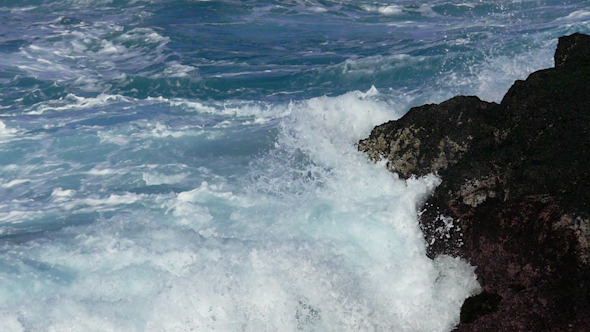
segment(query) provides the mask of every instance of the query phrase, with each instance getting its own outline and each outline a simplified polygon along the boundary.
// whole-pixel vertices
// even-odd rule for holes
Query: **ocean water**
[[[356,151],[354,144],[369,134],[373,126],[402,116],[411,106],[442,101],[456,94],[477,95],[486,100],[499,101],[515,79],[522,79],[535,70],[552,66],[557,37],[575,32],[590,32],[590,2],[583,0],[559,1],[539,0],[419,1],[309,0],[193,1],[185,0],[0,0],[0,331],[449,331],[457,324],[462,300],[480,290],[472,266],[453,256],[428,260],[416,217],[421,204],[441,180],[433,175],[404,181]]]

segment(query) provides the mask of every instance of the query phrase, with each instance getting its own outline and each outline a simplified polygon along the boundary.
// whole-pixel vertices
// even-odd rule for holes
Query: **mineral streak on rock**
[[[429,247],[428,254],[432,257],[441,254],[459,255],[477,266],[476,273],[485,293],[494,295],[477,300],[466,301],[469,313],[461,313],[466,317],[458,327],[458,331],[588,331],[590,323],[590,36],[577,33],[560,39],[555,56],[555,67],[534,72],[524,81],[516,81],[499,104],[486,102],[472,96],[458,96],[439,104],[431,104],[413,108],[403,118],[375,127],[369,138],[360,141],[357,147],[375,161],[385,159],[390,170],[405,178],[437,172],[443,180],[420,214],[420,223]]]

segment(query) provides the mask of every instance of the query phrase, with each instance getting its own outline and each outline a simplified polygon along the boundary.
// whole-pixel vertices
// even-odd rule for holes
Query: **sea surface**
[[[486,100],[499,102],[513,81],[552,64],[558,36],[579,32],[590,33],[590,3],[586,0],[557,1],[541,0],[418,1],[310,0],[191,1],[179,0],[0,0],[0,331],[449,331],[458,323],[461,301],[480,290],[472,266],[452,256],[428,260],[417,217],[421,204],[441,180],[433,175],[404,181],[356,151],[355,143],[369,134],[373,126],[402,116],[411,106],[442,101],[457,94],[476,95]]]

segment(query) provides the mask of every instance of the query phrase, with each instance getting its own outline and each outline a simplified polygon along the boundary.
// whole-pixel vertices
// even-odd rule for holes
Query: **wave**
[[[3,238],[17,240],[34,229],[43,230],[61,217],[69,219],[68,227],[54,229],[56,236],[6,244],[26,258],[11,259],[8,251],[0,254],[0,263],[10,267],[1,279],[3,328],[20,328],[53,329],[169,330],[174,328],[269,330],[289,328],[293,329],[337,331],[355,329],[448,330],[455,324],[462,299],[478,289],[472,267],[462,261],[443,256],[434,262],[425,257],[425,245],[416,221],[416,206],[440,181],[434,177],[404,181],[393,176],[383,167],[372,164],[352,146],[377,123],[399,116],[373,87],[368,91],[269,106],[279,126],[251,121],[261,110],[248,110],[248,102],[241,103],[245,110],[227,114],[221,105],[159,99],[143,101],[148,108],[154,105],[171,113],[166,130],[188,133],[196,128],[169,121],[180,108],[192,115],[241,122],[241,130],[224,130],[210,140],[216,144],[257,144],[244,165],[241,154],[214,155],[215,147],[186,159],[176,151],[192,152],[205,141],[186,135],[159,137],[134,121],[72,132],[62,127],[43,150],[28,152],[54,162],[52,166],[35,164],[0,168],[7,185],[0,189],[5,198],[2,208],[12,213],[3,215]],[[95,139],[99,133],[107,137],[127,132],[125,146]],[[29,201],[21,200],[22,188],[34,189],[39,199]],[[221,129],[206,123],[196,130],[215,133]],[[223,168],[236,162],[235,170],[225,174]],[[162,164],[161,160],[182,160],[186,163]],[[253,134],[261,131],[264,139],[258,143]],[[92,146],[91,153],[70,151],[71,145],[81,152]],[[30,276],[13,283],[14,275]]]
[[[401,180],[381,164],[373,165],[353,145],[377,124],[400,117],[413,105],[441,101],[457,93],[478,94],[485,99],[497,100],[514,80],[551,62],[550,52],[559,33],[587,26],[585,5],[538,7],[536,1],[459,3],[452,1],[388,4],[365,1],[113,1],[61,0],[24,6],[16,3],[0,8],[1,47],[0,96],[0,291],[0,330],[247,330],[354,330],[449,331],[457,322],[462,300],[479,289],[472,267],[463,261],[444,256],[432,261],[425,256],[425,244],[416,219],[419,206],[441,180],[434,176]]]

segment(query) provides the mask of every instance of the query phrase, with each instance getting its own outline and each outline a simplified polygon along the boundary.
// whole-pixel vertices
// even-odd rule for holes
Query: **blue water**
[[[514,80],[551,65],[558,36],[575,32],[590,33],[590,3],[586,1],[464,1],[258,0],[246,1],[0,0],[0,331],[449,331],[457,324],[462,300],[479,290],[472,266],[451,256],[429,261],[417,222],[419,205],[441,180],[433,176],[403,181],[355,150],[354,143],[367,136],[374,125],[402,116],[411,106],[442,101],[456,94],[474,94],[498,102]]]

